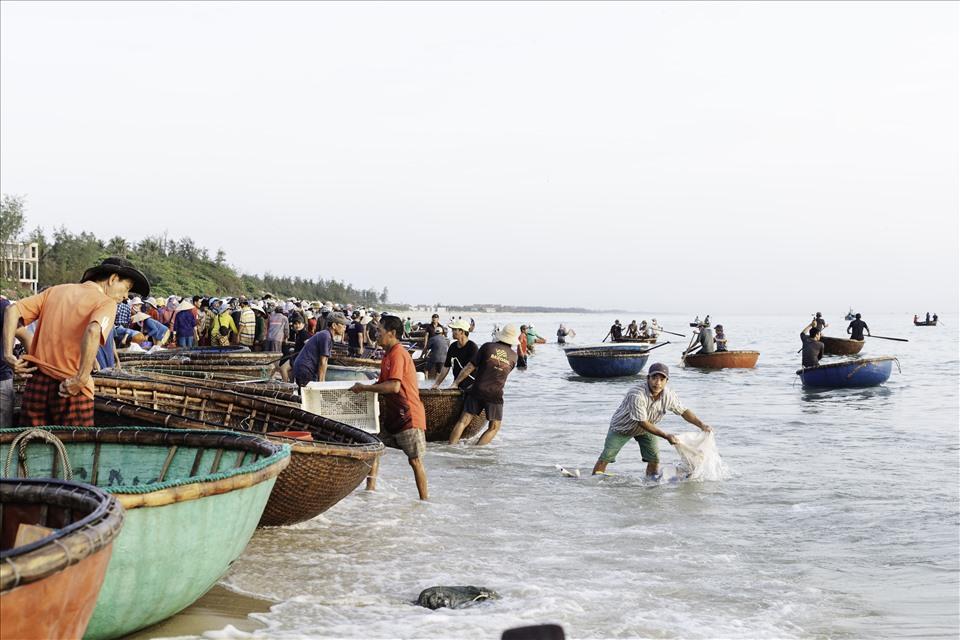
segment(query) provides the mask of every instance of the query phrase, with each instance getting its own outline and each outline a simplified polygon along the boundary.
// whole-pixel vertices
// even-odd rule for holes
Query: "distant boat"
[[[852,308],[853,307],[850,307],[847,314],[846,313],[845,320],[847,321],[851,321],[855,319],[855,313]]]
[[[612,342],[617,343],[640,343],[653,344],[657,342],[657,336],[643,337],[631,337],[623,336],[619,338],[612,338]]]
[[[863,349],[864,341],[824,336],[821,336],[821,341],[824,345],[824,355],[853,355],[858,353]]]
[[[755,351],[717,351],[710,353],[702,353],[687,355],[684,359],[684,364],[690,367],[710,369],[739,368],[753,368],[757,363],[759,356],[759,352]]]
[[[565,354],[572,369],[580,376],[595,378],[607,378],[637,375],[643,369],[649,357],[645,350],[612,349],[600,347],[566,349]]]
[[[892,371],[892,366],[896,358],[887,356],[873,358],[853,359],[810,367],[802,368],[796,372],[805,387],[839,388],[848,387],[867,387],[880,385],[888,380]]]
[[[917,326],[936,326],[938,321],[938,320],[923,321],[919,321],[915,319],[914,321],[914,325]]]

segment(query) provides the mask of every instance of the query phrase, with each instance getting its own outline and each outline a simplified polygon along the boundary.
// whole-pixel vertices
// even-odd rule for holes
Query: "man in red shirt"
[[[377,344],[385,351],[381,364],[381,371],[377,383],[369,385],[357,383],[350,388],[355,393],[380,393],[383,397],[381,423],[384,432],[380,436],[386,445],[398,447],[404,451],[413,470],[420,500],[428,500],[427,476],[422,461],[426,448],[425,434],[426,426],[425,411],[419,395],[415,366],[411,357],[399,340],[403,333],[403,322],[399,317],[386,315],[381,318]],[[374,488],[378,463],[374,463],[368,488]]]
[[[19,301],[5,311],[3,330],[4,360],[18,373],[31,374],[23,398],[20,426],[59,425],[85,427],[94,427],[94,384],[91,376],[98,348],[111,342],[117,303],[126,299],[130,290],[142,296],[149,296],[150,286],[147,278],[128,261],[118,257],[111,257],[84,273],[79,284],[61,284]],[[29,355],[20,360],[13,355],[13,339],[19,323],[28,324],[36,320],[37,324]]]

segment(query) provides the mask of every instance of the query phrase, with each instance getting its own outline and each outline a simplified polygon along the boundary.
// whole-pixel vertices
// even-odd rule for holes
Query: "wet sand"
[[[262,623],[248,616],[252,613],[267,613],[275,602],[236,593],[218,583],[206,594],[192,605],[175,616],[150,627],[126,636],[126,640],[147,640],[153,638],[167,638],[185,636],[200,636],[209,631],[218,631],[230,624],[240,631],[249,632],[266,627]]]

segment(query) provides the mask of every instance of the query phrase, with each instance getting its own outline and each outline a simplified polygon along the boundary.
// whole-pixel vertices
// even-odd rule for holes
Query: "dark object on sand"
[[[554,624],[542,624],[537,625],[514,628],[504,631],[500,640],[565,640],[565,634],[561,626]]]
[[[470,586],[437,586],[425,589],[420,594],[417,601],[418,605],[434,610],[440,608],[460,608],[476,602],[492,599],[498,599],[499,595],[492,590]]]

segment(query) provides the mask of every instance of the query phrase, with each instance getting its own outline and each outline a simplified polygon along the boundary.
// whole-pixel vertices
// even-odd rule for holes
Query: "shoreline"
[[[124,640],[148,640],[154,638],[161,638],[191,636],[203,636],[209,632],[220,631],[229,625],[246,634],[266,628],[267,625],[251,617],[252,613],[266,613],[278,602],[239,593],[218,582],[203,596],[184,610],[165,620],[125,636]]]

